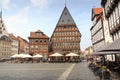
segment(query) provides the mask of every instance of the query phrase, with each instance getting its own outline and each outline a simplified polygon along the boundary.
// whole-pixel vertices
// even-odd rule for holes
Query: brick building
[[[80,53],[81,49],[80,48],[81,34],[74,21],[71,15],[66,6],[65,7],[58,22],[56,26],[56,28],[55,28],[50,40],[50,51],[54,53],[55,52],[59,52],[65,55],[66,54],[72,52],[76,53]]]
[[[49,37],[40,30],[38,30],[34,32],[30,32],[30,36],[28,37],[29,41],[29,53],[32,55],[38,54],[42,55],[44,59],[47,59],[48,57],[48,51],[49,41]]]
[[[12,53],[12,55],[17,54],[18,54],[19,46],[19,41],[16,36],[13,35],[15,34],[10,33],[12,34],[9,34],[10,39],[11,37],[12,43],[11,47]]]
[[[24,53],[25,54],[29,54],[29,42],[21,37],[19,35],[17,38],[19,41],[19,53],[18,51],[19,54]]]
[[[2,10],[0,13],[0,58],[2,58],[6,59],[10,58],[10,56],[12,55],[11,44],[12,46],[12,41],[8,34],[7,30],[2,18]]]

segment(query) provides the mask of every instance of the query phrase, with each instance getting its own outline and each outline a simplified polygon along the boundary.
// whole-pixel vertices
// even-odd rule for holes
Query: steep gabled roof
[[[99,14],[101,14],[103,12],[103,8],[93,8],[92,11],[92,15],[91,20],[92,20],[96,17],[97,18]]]
[[[72,24],[73,26],[73,24],[76,25],[71,15],[66,6],[65,7],[59,20],[57,24],[57,26],[62,25],[67,25],[65,24],[70,25]]]
[[[18,41],[17,37],[16,37],[11,33],[10,32],[9,36],[11,39],[16,40]]]

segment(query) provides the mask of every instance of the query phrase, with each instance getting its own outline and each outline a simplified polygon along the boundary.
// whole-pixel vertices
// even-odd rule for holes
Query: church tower
[[[51,47],[50,51],[54,53],[54,52],[58,52],[65,55],[66,54],[72,52],[76,53],[80,53],[81,49],[80,48],[81,34],[74,21],[71,15],[66,6],[65,6],[60,18],[56,26],[56,28],[55,28],[50,40],[50,47]]]
[[[0,37],[4,35],[8,36],[8,34],[5,24],[3,23],[2,16],[2,10],[0,13]]]

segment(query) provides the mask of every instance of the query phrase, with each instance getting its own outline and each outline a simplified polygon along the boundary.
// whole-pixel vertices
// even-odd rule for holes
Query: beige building
[[[116,60],[117,58],[119,62],[120,60],[120,53],[117,51],[120,51],[120,0],[102,0],[101,3],[102,7],[104,8],[104,12],[105,20],[107,24],[108,28],[107,31],[108,29],[111,37],[112,37],[112,41],[114,42],[111,43],[104,49],[102,51],[110,53],[110,52],[116,55]]]
[[[17,54],[18,54],[19,44],[19,39],[18,41],[17,37],[15,37],[12,33],[8,35],[10,36],[8,37],[10,37],[12,41],[12,45],[11,49],[12,51],[12,55]]]
[[[5,35],[1,37],[0,40],[0,58],[2,58],[6,59],[10,58],[10,57],[12,54],[11,55],[12,51],[11,49],[12,41],[8,36]]]
[[[11,58],[9,57],[13,54],[11,54],[12,50],[11,51],[12,40],[10,39],[7,31],[2,19],[2,10],[0,13],[0,58],[5,58],[3,59],[9,58]]]
[[[93,46],[89,46],[89,47],[85,49],[84,54],[84,56],[90,56],[93,52]]]
[[[103,8],[93,8],[92,11],[92,15],[91,19],[93,23],[93,25],[90,30],[91,32],[91,38],[94,52],[95,51],[97,51],[105,45],[105,37],[104,33],[103,20]]]
[[[112,37],[113,41],[114,41],[120,38],[120,28],[119,30],[120,26],[120,0],[102,0],[101,4],[104,9],[105,17],[108,22],[108,26],[109,28],[110,34]]]

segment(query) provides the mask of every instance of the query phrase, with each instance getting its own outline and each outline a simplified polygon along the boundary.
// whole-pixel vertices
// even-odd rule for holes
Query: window
[[[35,41],[38,42],[38,40]]]
[[[2,31],[0,31],[0,34],[2,34]]]
[[[34,48],[34,46],[31,46],[31,48]]]
[[[68,19],[68,22],[70,22],[70,19]]]
[[[67,12],[65,12],[65,15],[67,15]]]
[[[2,23],[3,23],[2,19],[1,22]]]
[[[5,28],[2,29],[5,31]]]
[[[42,40],[39,41],[42,42]]]
[[[3,27],[4,27],[3,23],[2,26]]]
[[[35,47],[38,48],[38,46]]]
[[[36,32],[37,37],[38,36],[41,36],[42,34],[42,32]]]
[[[45,39],[44,42],[47,42]]]

